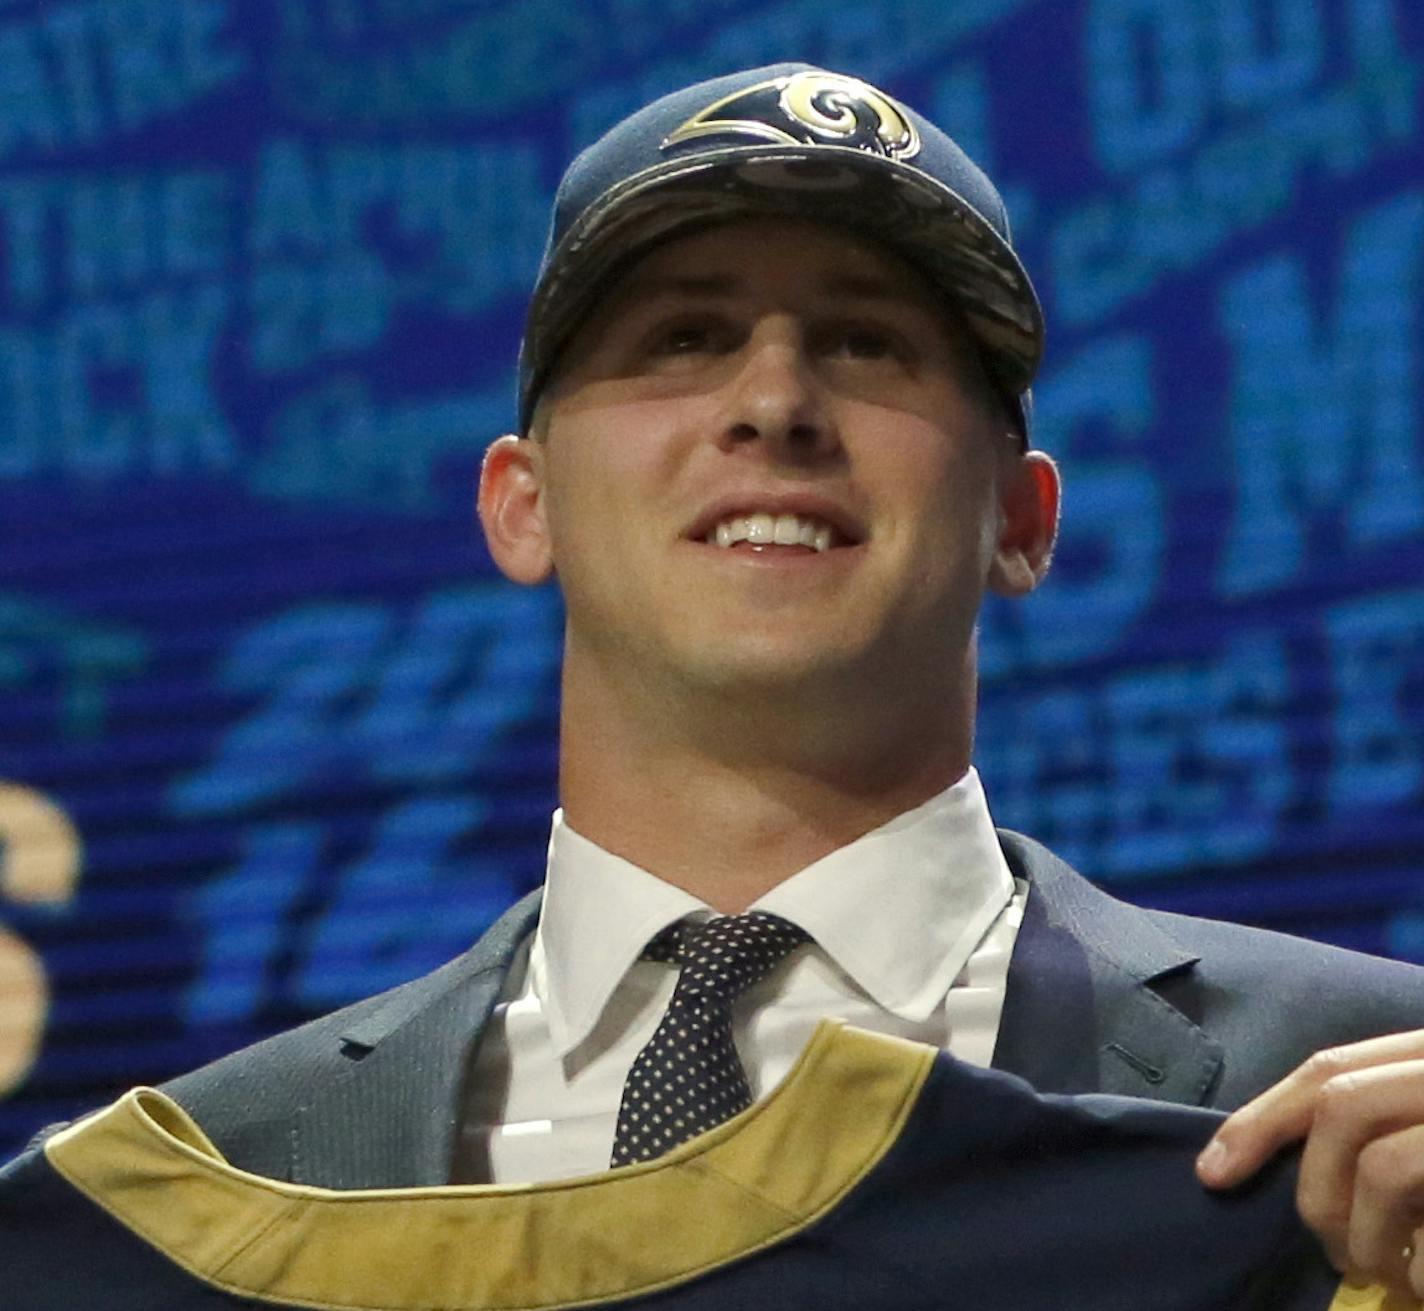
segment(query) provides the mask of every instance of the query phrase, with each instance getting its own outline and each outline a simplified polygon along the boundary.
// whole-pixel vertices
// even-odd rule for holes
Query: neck
[[[812,713],[780,696],[733,701],[720,694],[704,707],[688,696],[663,705],[643,687],[630,713],[619,713],[565,672],[559,789],[566,819],[582,835],[725,913],[736,913],[806,866],[940,792],[968,770],[974,682],[929,707],[865,706],[845,700]]]

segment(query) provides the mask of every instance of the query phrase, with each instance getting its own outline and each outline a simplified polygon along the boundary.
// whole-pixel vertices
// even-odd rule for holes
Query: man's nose
[[[778,457],[805,460],[822,458],[840,445],[826,387],[809,350],[801,326],[793,320],[777,318],[759,322],[743,348],[741,360],[727,387],[727,407],[722,438],[728,446],[760,441],[773,448]]]

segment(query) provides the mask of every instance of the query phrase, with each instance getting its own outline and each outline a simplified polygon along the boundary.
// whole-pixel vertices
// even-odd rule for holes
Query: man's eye
[[[658,331],[652,339],[653,353],[672,356],[705,352],[715,348],[717,339],[714,327],[705,323],[682,323],[668,326]]]
[[[899,342],[891,331],[872,325],[851,325],[838,325],[827,331],[825,345],[829,353],[860,360],[879,360],[898,356],[900,352]]]

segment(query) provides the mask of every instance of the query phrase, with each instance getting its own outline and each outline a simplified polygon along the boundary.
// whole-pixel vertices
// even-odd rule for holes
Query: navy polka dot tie
[[[752,1098],[732,1037],[732,1005],[743,991],[766,976],[795,946],[809,939],[805,931],[777,916],[758,911],[741,915],[717,917],[700,926],[677,922],[654,937],[643,954],[645,958],[681,962],[682,968],[667,1010],[654,1034],[633,1062],[624,1088],[610,1164],[618,1166],[654,1158],[750,1106]]]

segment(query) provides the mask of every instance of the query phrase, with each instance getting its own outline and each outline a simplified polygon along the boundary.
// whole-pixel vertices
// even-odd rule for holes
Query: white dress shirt
[[[734,1011],[734,1037],[755,1099],[769,1092],[786,1075],[820,1018],[834,1015],[860,1027],[934,1044],[971,1063],[988,1065],[997,1035],[1009,960],[1028,889],[1012,878],[998,844],[978,776],[972,769],[949,789],[806,867],[768,892],[749,908],[776,913],[805,929],[813,941],[743,995]],[[704,919],[715,913],[705,903],[582,837],[554,813],[545,896],[536,931],[515,960],[470,1072],[452,1176],[458,1182],[535,1182],[607,1169],[622,1089],[631,1064],[658,1024],[676,983],[677,965],[639,959],[650,937],[680,918]]]

